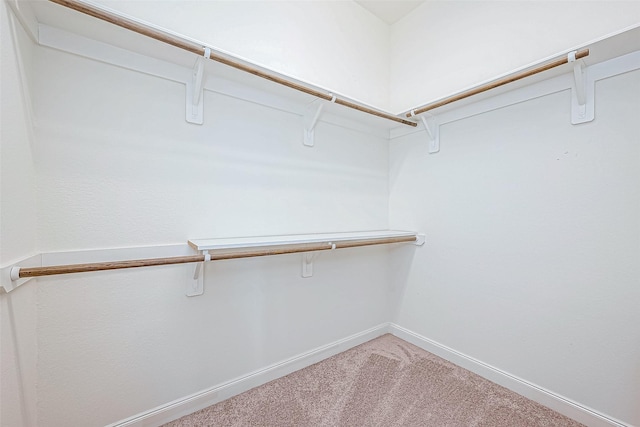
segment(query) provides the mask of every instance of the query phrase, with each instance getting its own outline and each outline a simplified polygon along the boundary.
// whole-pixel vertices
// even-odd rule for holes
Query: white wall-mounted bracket
[[[426,235],[422,233],[418,233],[420,234],[417,234],[417,238],[415,242],[413,243],[417,246],[422,246],[425,244],[426,240]]]
[[[187,277],[186,296],[198,296],[204,294],[204,263],[211,261],[211,256],[208,251],[201,251],[204,256],[203,262],[196,263],[195,269],[188,268],[187,271],[188,276]]]
[[[9,268],[9,280],[2,280],[2,284],[1,286],[5,293],[7,293],[15,289],[33,278],[20,278],[19,274],[20,270],[20,266],[13,266]]]
[[[210,48],[204,47],[204,57],[198,57],[196,60],[191,78],[186,84],[186,121],[190,123],[199,124],[203,124],[204,98],[203,90],[204,84],[204,59],[210,57]]]
[[[317,257],[317,253],[309,252],[302,254],[302,265],[301,276],[304,278],[313,277],[313,260]]]
[[[302,267],[301,276],[304,278],[313,277],[313,262],[317,256],[318,256],[319,252],[306,252],[302,254]],[[329,242],[332,251],[336,249],[335,243]]]
[[[429,145],[428,150],[430,154],[436,153],[440,151],[440,147],[439,132],[440,124],[435,116],[427,113],[419,116],[420,119],[427,134],[428,138]],[[416,117],[415,110],[411,110],[411,117]]]
[[[303,144],[309,147],[313,147],[315,143],[315,128],[320,117],[324,106],[324,102],[317,100],[311,103],[304,117],[304,135]],[[331,103],[335,103],[336,95],[332,94],[332,98],[330,101]]]
[[[588,78],[588,70],[585,69],[583,61],[576,59],[576,50],[567,54],[568,62],[573,64],[573,77],[571,103],[571,124],[578,124],[594,120],[595,107],[595,81]]]
[[[23,267],[38,267],[42,266],[42,259],[41,255],[35,255],[22,260],[17,263],[0,269],[0,292],[8,293],[14,290],[20,286],[33,279],[37,277],[30,277],[20,278],[20,269]]]

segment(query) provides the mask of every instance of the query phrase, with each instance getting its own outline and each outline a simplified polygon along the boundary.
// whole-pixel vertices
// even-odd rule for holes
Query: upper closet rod
[[[560,58],[532,69],[513,74],[511,75],[461,93],[412,110],[406,113],[406,117],[411,117],[437,108],[493,89],[507,84],[565,64],[570,61],[566,55]],[[589,55],[589,49],[578,50],[575,56],[576,60],[583,58]]]
[[[142,24],[106,11],[78,0],[50,0],[50,1],[132,31],[196,54],[202,57],[205,53],[205,47]],[[210,53],[209,59],[288,87],[328,101],[332,100],[335,95],[321,92],[280,77],[229,59],[215,53]],[[336,97],[334,102],[343,106],[406,125],[416,127],[417,123],[393,115],[388,113],[367,107]]]
[[[51,266],[41,267],[12,267],[11,272],[11,279],[16,280],[23,278],[47,276],[64,274],[144,267],[202,262],[212,260],[221,260],[274,255],[319,251],[384,244],[411,242],[416,242],[419,238],[415,235],[359,239],[331,242],[307,243],[300,243],[263,248],[209,250],[207,254],[134,260]]]

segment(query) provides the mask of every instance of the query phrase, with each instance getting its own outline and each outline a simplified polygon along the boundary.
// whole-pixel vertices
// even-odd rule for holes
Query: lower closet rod
[[[417,235],[395,237],[363,239],[321,243],[306,243],[247,249],[222,249],[209,251],[211,260],[220,260],[263,256],[318,251],[374,245],[413,242],[417,241]],[[11,272],[12,281],[23,278],[108,270],[167,265],[201,262],[205,262],[205,254],[197,255],[121,261],[64,265],[41,267],[12,267]]]

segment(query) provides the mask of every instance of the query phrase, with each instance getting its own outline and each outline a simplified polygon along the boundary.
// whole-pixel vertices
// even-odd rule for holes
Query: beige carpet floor
[[[170,427],[203,426],[350,426],[514,427],[577,427],[583,425],[391,335],[385,335],[306,368],[164,425]]]

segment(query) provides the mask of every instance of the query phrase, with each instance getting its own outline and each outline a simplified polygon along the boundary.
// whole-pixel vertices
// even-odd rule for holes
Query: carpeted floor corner
[[[578,427],[583,425],[400,339],[388,334],[373,340],[311,366],[169,423],[164,427],[219,426],[267,426],[271,427],[296,426],[346,426],[497,427]]]

